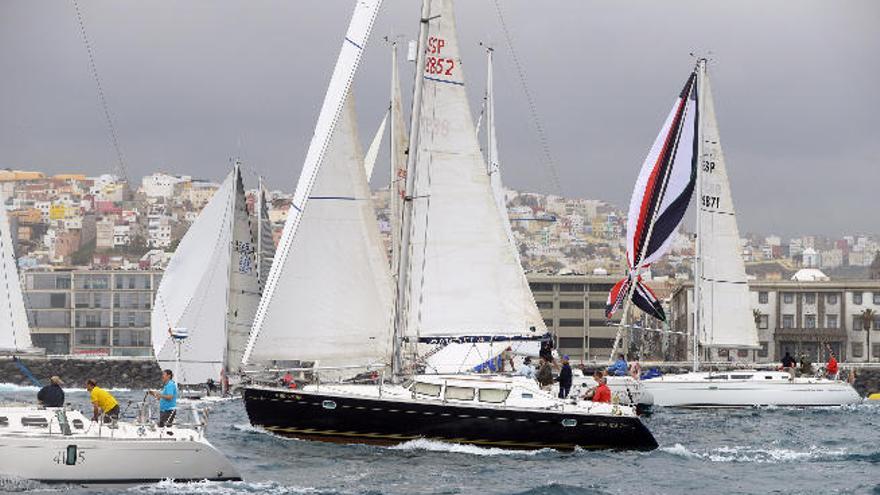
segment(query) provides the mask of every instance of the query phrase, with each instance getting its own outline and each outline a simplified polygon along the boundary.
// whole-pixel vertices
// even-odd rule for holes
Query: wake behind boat
[[[38,408],[34,406],[0,406],[0,477],[33,480],[46,483],[85,484],[131,484],[152,483],[167,479],[178,481],[210,480],[215,481],[234,481],[242,479],[237,470],[204,436],[203,425],[158,427],[143,416],[135,422],[119,422],[114,425],[91,421],[80,411],[67,408]]]

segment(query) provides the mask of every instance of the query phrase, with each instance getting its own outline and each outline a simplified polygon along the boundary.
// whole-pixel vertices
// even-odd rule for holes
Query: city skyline
[[[470,2],[460,4],[457,13],[472,112],[476,118],[485,84],[485,65],[480,40],[496,46],[496,85],[502,166],[508,188],[604,200],[617,206],[626,205],[638,167],[693,62],[688,52],[711,53],[711,73],[735,202],[742,232],[830,235],[880,231],[880,219],[862,214],[877,176],[876,121],[880,100],[873,88],[880,79],[880,65],[874,56],[880,45],[871,28],[880,16],[880,5],[855,1],[845,10],[820,2],[779,3],[749,2],[720,6],[688,1],[662,7],[651,3],[548,5],[545,18],[533,18],[525,1],[500,4],[548,139],[562,189],[556,187],[546,164],[494,4]],[[132,180],[157,168],[218,180],[228,171],[229,157],[240,156],[279,189],[293,190],[350,7],[344,2],[303,4],[223,1],[211,5],[158,3],[149,4],[80,2],[97,66]],[[93,174],[112,171],[115,160],[72,5],[49,8],[28,2],[4,2],[0,19],[0,62],[15,68],[0,84],[0,166],[58,173],[72,171]],[[371,138],[387,104],[389,56],[380,36],[401,34],[404,41],[415,37],[416,6],[388,1],[365,56],[363,70],[355,83],[363,143]],[[372,186],[377,189],[388,177],[379,166]],[[401,63],[406,87],[412,70]],[[751,28],[747,40],[738,35],[745,24]]]

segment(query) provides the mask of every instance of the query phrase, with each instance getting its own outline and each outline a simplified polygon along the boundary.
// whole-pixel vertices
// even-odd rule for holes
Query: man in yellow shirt
[[[94,379],[89,379],[86,383],[86,388],[90,394],[90,398],[93,405],[93,421],[97,421],[103,411],[105,423],[118,420],[120,411],[117,400],[107,391],[99,387]]]

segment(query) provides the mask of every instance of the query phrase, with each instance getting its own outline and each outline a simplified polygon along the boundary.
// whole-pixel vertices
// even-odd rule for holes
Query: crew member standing
[[[832,380],[836,379],[839,371],[838,361],[836,359],[833,353],[829,352],[829,359],[826,365],[826,372],[827,378]]]
[[[161,427],[170,427],[172,424],[176,415],[176,403],[178,395],[178,389],[176,384],[173,379],[173,372],[169,369],[162,371],[162,379],[163,387],[161,391],[155,390],[150,392],[152,396],[159,399],[160,416],[158,426]]]
[[[564,355],[562,359],[562,366],[557,380],[559,383],[559,392],[558,397],[563,399],[567,398],[571,388],[573,379],[572,376],[572,370],[569,361],[569,356]]]

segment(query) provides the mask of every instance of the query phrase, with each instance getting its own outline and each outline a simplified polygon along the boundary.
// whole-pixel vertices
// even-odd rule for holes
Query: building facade
[[[605,319],[605,307],[608,295],[619,277],[604,275],[576,276],[560,276],[529,274],[528,278],[530,287],[548,330],[553,336],[555,345],[561,355],[569,355],[573,360],[582,361],[609,360],[620,320],[620,314],[616,314],[610,323]],[[642,347],[638,344],[633,342],[631,336],[639,332],[622,332],[623,340],[619,344],[620,348]],[[665,350],[658,347],[656,340],[652,338],[652,353],[662,358]],[[665,290],[665,283],[651,284],[660,297]],[[633,311],[631,315],[640,317],[639,312]]]
[[[749,281],[753,314],[757,326],[760,350],[734,349],[715,349],[709,359],[763,362],[778,362],[787,351],[794,356],[805,354],[815,360],[826,360],[829,346],[839,359],[851,362],[880,362],[880,280],[852,281],[840,281],[822,280],[809,282],[789,280]],[[687,328],[689,335],[693,329],[693,291],[691,282],[686,282],[672,293],[671,308],[673,328]],[[871,330],[865,331],[863,312],[873,311]]]
[[[26,271],[22,273],[25,301],[34,346],[45,348],[48,354],[132,356],[148,356],[152,354],[150,331],[150,321],[153,299],[161,278],[161,271],[114,271],[72,270],[68,271]]]

